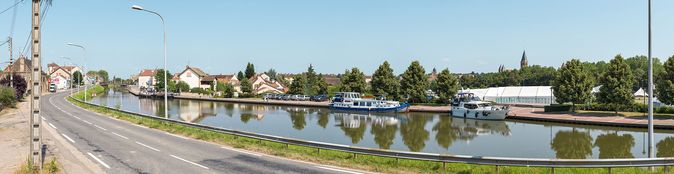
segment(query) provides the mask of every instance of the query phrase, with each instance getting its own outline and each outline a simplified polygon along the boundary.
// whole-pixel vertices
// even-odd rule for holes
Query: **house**
[[[257,94],[270,93],[284,93],[288,91],[288,88],[284,86],[279,82],[271,79],[269,76],[264,73],[262,73],[254,76],[249,79],[252,85],[253,89],[253,93]]]
[[[215,84],[215,77],[211,76],[200,69],[195,67],[187,66],[186,66],[185,70],[184,70],[178,74],[177,74],[179,81],[183,81],[183,82],[187,83],[190,88],[195,88],[197,87],[206,89],[207,88],[211,88],[212,85]]]
[[[50,69],[51,71],[49,75],[49,80],[50,84],[55,84],[57,89],[66,89],[68,86],[69,82],[71,79],[71,74],[66,70],[61,67],[57,66],[55,66]]]
[[[138,83],[137,85],[141,88],[146,88],[153,87],[155,84],[156,86],[157,81],[155,78],[156,72],[158,71],[149,69],[143,69],[138,75]]]
[[[225,75],[219,74],[221,75],[214,75],[215,80],[220,83],[226,84],[237,85],[240,83],[239,79],[235,76],[237,75]]]
[[[32,61],[28,59],[24,56],[21,56],[17,59],[11,64],[6,67],[5,68],[0,75],[3,78],[10,74],[10,73],[21,76],[23,78],[24,78],[27,84],[30,84],[32,70],[31,72],[32,62]],[[42,87],[40,87],[43,92],[47,92],[49,84],[48,75],[45,71],[42,71],[41,86]],[[25,94],[26,96],[30,93],[26,92]]]
[[[49,82],[50,84],[54,84],[56,87],[56,89],[64,89],[68,88],[69,84],[70,84],[69,81],[70,79],[62,75],[58,74],[59,75],[50,75]]]

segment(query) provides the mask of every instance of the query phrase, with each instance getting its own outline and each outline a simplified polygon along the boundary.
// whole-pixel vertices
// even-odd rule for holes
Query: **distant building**
[[[178,74],[177,76],[180,82],[181,81],[187,83],[190,88],[190,89],[195,88],[202,88],[204,89],[211,88],[212,85],[215,84],[215,77],[211,76],[203,71],[199,68],[188,66],[186,66],[185,70]]]
[[[436,68],[433,68],[432,71],[428,76],[428,81],[435,81],[437,78],[437,72]]]
[[[225,75],[219,74],[221,75],[214,75],[215,80],[220,83],[226,84],[237,85],[240,83],[239,79],[237,78],[235,74],[229,75]]]
[[[147,88],[152,87],[156,85],[157,81],[155,78],[156,73],[157,71],[156,70],[148,69],[143,69],[138,75],[138,83],[137,85],[141,88]]]
[[[249,79],[252,84],[254,94],[273,93],[284,93],[288,91],[288,90],[289,89],[279,82],[275,80],[272,80],[267,74],[263,73],[254,76]]]
[[[524,50],[522,56],[520,63],[520,69],[522,69],[526,67],[528,67],[528,62],[527,58],[526,53]]]
[[[11,64],[4,68],[0,77],[5,78],[10,72],[16,75],[18,75],[24,78],[26,82],[29,86],[32,79],[31,73],[32,61],[28,59],[24,56],[22,56],[17,59]],[[41,89],[44,93],[48,91],[49,82],[48,78],[49,80],[48,74],[43,71],[42,70]],[[25,94],[25,96],[29,94],[28,90]]]

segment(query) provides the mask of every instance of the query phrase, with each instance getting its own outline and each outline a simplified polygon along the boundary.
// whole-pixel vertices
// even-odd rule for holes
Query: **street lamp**
[[[648,135],[648,158],[655,158],[654,138],[653,113],[653,77],[652,56],[652,51],[651,28],[651,11],[652,5],[651,0],[648,0]]]
[[[157,15],[160,19],[162,23],[164,36],[164,105],[165,103],[164,112],[165,118],[168,118],[168,101],[167,103],[168,90],[167,92],[168,85],[167,68],[167,61],[166,34],[166,28],[164,19],[159,13],[145,9],[142,7],[137,5],[133,5],[130,9],[148,12]]]
[[[84,58],[84,65],[82,67],[82,72],[85,72],[86,60],[86,50],[84,46],[72,43],[67,43],[68,46],[78,47],[82,49],[84,54],[83,60]],[[89,80],[86,80],[86,73],[82,73],[83,78],[85,83],[84,85],[85,88],[84,93],[84,100],[86,103],[87,97],[87,86],[86,82]]]

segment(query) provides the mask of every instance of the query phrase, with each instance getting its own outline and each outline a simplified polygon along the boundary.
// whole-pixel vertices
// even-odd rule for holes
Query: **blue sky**
[[[167,21],[169,69],[173,72],[181,70],[188,63],[212,74],[229,74],[242,70],[247,62],[253,62],[259,72],[274,68],[281,72],[295,73],[304,71],[311,62],[320,73],[339,73],[354,66],[370,74],[386,59],[391,63],[396,73],[402,73],[412,60],[419,60],[427,70],[448,68],[453,72],[481,72],[496,71],[500,63],[509,68],[517,68],[522,51],[526,50],[530,63],[557,67],[564,61],[573,58],[590,61],[607,60],[620,53],[626,56],[647,54],[647,11],[646,0],[559,0],[461,1],[431,0],[426,1],[366,0],[313,1],[309,0],[244,0],[180,1],[147,0],[143,1],[103,0],[74,1],[54,0],[43,27],[43,65],[50,62],[65,63],[61,56],[70,57],[81,63],[82,55],[80,50],[64,45],[69,41],[87,46],[88,68],[107,69],[113,75],[127,77],[143,68],[163,67],[163,54],[161,24],[158,17],[144,12],[130,10],[130,6],[136,4],[161,13]],[[664,58],[674,54],[674,0],[654,0],[654,56]],[[14,36],[17,53],[22,49],[30,29],[30,0],[19,4]],[[12,10],[0,15],[0,39],[9,36]],[[14,0],[2,0],[0,10],[10,6]],[[0,59],[7,59],[7,48],[3,46],[0,50]]]

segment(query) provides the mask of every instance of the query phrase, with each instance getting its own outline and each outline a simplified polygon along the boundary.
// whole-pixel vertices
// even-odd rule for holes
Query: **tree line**
[[[577,59],[573,59],[564,63],[558,71],[552,84],[556,99],[558,103],[570,103],[575,106],[576,104],[595,103],[603,104],[616,111],[621,110],[634,104],[633,93],[640,88],[647,90],[647,83],[648,78],[647,69],[647,58],[643,56],[637,56],[625,59],[621,55],[617,55],[608,63],[601,61],[595,63],[583,62]],[[664,65],[656,58],[653,59],[653,75],[655,84],[654,95],[662,102],[669,105],[674,104],[674,56],[668,58]],[[592,94],[592,88],[596,86],[601,86],[595,95]]]

